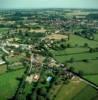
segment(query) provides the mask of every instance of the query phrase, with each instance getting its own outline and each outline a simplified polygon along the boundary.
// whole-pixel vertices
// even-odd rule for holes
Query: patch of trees
[[[39,33],[34,32],[32,33],[28,32],[24,32],[20,31],[21,32],[17,33],[17,37],[20,37],[21,40],[20,43],[29,44],[37,42],[36,43],[39,41],[41,41],[39,40],[43,37],[45,37],[46,33],[38,32]],[[24,36],[24,40],[23,38]]]
[[[17,16],[21,17],[30,16],[28,17],[32,16],[32,13],[28,12],[24,12],[16,11],[14,15],[13,13],[13,16]]]
[[[33,25],[32,28],[35,29],[40,29],[42,28],[38,25]]]
[[[94,40],[95,36],[94,38],[94,33],[96,33],[96,30],[94,29],[84,29],[84,30],[77,32],[73,33],[76,35],[77,35],[81,36],[90,40]]]
[[[62,50],[66,49],[66,44],[62,43],[60,44],[56,44],[52,45],[52,47],[51,48],[55,50]]]
[[[8,20],[12,21],[23,20],[24,20],[22,17],[18,16],[9,16],[11,17],[8,17],[4,20],[10,21]]]
[[[98,52],[98,47],[94,48],[89,48],[89,52],[91,53]]]
[[[98,18],[98,14],[88,14],[86,17],[86,18],[92,20],[90,19],[94,20],[97,20]]]
[[[68,46],[65,41],[66,40],[62,40],[58,41],[53,41],[53,43],[51,43],[51,47],[50,48],[54,50],[63,50],[67,48]]]
[[[25,36],[29,38],[33,38],[37,37],[37,38],[41,37],[45,37],[46,33],[40,32],[31,32],[33,33],[29,32],[25,32],[25,33],[21,31],[18,33],[17,34],[22,37],[24,36],[25,38]]]

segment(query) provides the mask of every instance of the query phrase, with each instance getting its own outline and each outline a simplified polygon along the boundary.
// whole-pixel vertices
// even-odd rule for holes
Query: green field
[[[82,46],[85,44],[83,43],[89,43],[87,44],[91,47],[97,47],[98,45],[98,41],[89,40],[85,38],[75,35],[70,35],[70,40],[67,42],[74,46],[76,44]]]
[[[80,90],[86,86],[86,84],[82,82],[78,79],[77,78],[72,80],[71,80],[67,83],[69,84],[64,84],[54,85],[50,92],[51,97],[50,95],[51,99],[52,100],[54,97],[54,100],[71,100],[73,97],[74,96],[80,91],[82,91]]]
[[[81,53],[82,53],[86,52],[90,49],[81,47],[77,47],[75,48],[68,48],[64,50],[60,50],[54,51],[56,50],[51,50],[52,53],[57,56],[70,55]]]
[[[98,31],[97,34],[93,35],[95,36],[95,40],[98,41]]]
[[[83,71],[85,76],[85,74],[98,74],[98,61],[97,60],[93,60],[91,61],[87,62],[89,63],[81,62],[75,62],[68,65],[71,66],[72,66],[76,72],[81,71]]]
[[[90,86],[86,86],[83,90],[82,88],[82,92],[81,90],[72,100],[93,100],[97,99],[98,95],[97,91],[91,87]],[[97,97],[96,98],[96,96],[97,96]]]
[[[20,69],[22,70],[19,70],[7,73],[1,75],[0,78],[0,100],[7,100],[7,98],[9,98],[13,96],[18,86],[19,82],[17,79],[17,78],[22,77],[22,76],[24,73],[24,69]]]
[[[10,29],[8,28],[0,28],[0,34],[4,33],[2,32],[6,32]]]
[[[73,67],[75,72],[77,72],[82,71],[85,77],[85,75],[89,75],[91,76],[87,76],[86,78],[91,81],[97,84],[98,84],[98,81],[96,80],[96,76],[95,77],[91,75],[97,75],[96,74],[98,75],[98,52],[89,53],[88,50],[89,52],[89,48],[85,47],[83,47],[84,43],[88,43],[89,47],[94,47],[94,48],[98,46],[98,41],[91,40],[89,40],[85,38],[79,37],[81,36],[71,35],[70,38],[70,40],[66,42],[69,43],[71,44],[69,45],[75,46],[77,43],[77,47],[69,48],[68,48],[64,50],[60,50],[54,51],[56,50],[49,50],[53,53],[54,57],[58,62],[65,63],[67,62],[68,66],[69,67]],[[73,57],[73,63],[68,63],[68,61],[70,61]],[[84,60],[86,60],[89,62],[84,62]],[[98,35],[97,33],[96,35]],[[97,38],[95,39],[97,40]],[[90,78],[91,77],[93,78]]]
[[[66,49],[65,53],[64,51],[57,51],[55,52],[55,51],[53,52],[54,55],[56,60],[60,62],[64,62],[70,60],[71,58],[74,58],[75,61],[78,61],[78,60],[88,59],[91,60],[91,59],[96,59],[96,57],[98,57],[98,52],[95,52],[95,53],[89,53],[89,52],[86,52],[84,50],[83,51],[80,51],[80,54],[79,51],[77,51],[77,48],[76,49],[74,49],[74,51],[71,50],[73,48],[68,49],[68,50]],[[66,53],[66,51],[68,51],[69,50],[69,52]],[[70,54],[69,52],[71,52]],[[79,49],[78,50],[79,50]]]
[[[56,100],[71,100],[80,90],[81,92],[81,89],[85,87],[85,84],[84,83],[80,83],[76,84],[77,83],[70,82],[69,84],[65,85],[62,86],[55,99]]]
[[[85,77],[85,78],[93,82],[98,85],[98,75],[88,75],[83,77]]]
[[[82,99],[86,100],[90,100],[96,96],[97,95],[97,91],[91,87],[84,83],[78,79],[74,79],[72,80],[66,85],[67,84],[57,85],[53,87],[53,90],[51,90],[51,98],[54,98],[54,100],[84,100]],[[56,96],[53,96],[54,95]]]

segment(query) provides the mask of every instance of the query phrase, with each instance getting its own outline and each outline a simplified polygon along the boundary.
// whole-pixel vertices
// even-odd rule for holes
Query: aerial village
[[[98,11],[96,10],[74,9],[75,10],[69,9],[45,9],[39,10],[1,10],[0,13],[0,85],[0,100],[81,100],[85,99],[86,100],[98,100]],[[72,92],[74,92],[73,94],[72,96]],[[82,99],[80,99],[82,95]]]

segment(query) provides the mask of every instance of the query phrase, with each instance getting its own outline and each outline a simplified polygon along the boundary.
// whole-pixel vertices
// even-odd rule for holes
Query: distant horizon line
[[[89,9],[98,10],[98,8],[76,8],[78,7],[74,8],[70,8],[58,7],[51,7],[47,8],[49,7],[43,8],[45,7],[41,8],[43,7],[39,8],[0,8],[0,10],[26,10],[39,9],[86,9],[91,10]]]

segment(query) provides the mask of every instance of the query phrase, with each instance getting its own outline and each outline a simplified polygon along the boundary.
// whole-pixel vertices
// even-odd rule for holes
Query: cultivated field
[[[53,35],[49,35],[46,37],[44,38],[48,39],[52,40],[52,39],[56,40],[67,39],[68,37],[69,36],[58,34],[51,34]]]

